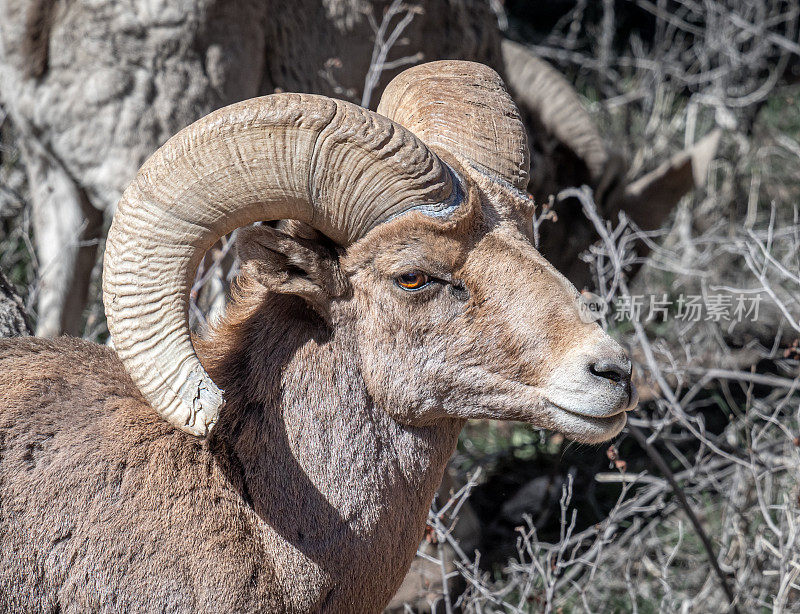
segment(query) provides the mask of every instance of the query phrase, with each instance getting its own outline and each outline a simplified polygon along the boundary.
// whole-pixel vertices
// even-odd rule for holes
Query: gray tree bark
[[[28,318],[25,310],[23,301],[17,293],[15,289],[0,272],[0,337],[30,336],[32,332]]]

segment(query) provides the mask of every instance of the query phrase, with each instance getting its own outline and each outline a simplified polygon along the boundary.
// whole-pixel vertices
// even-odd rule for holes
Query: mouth
[[[609,426],[614,425],[621,420],[625,421],[627,418],[627,410],[622,410],[612,415],[599,417],[575,412],[556,406],[559,409],[592,425],[604,425]]]

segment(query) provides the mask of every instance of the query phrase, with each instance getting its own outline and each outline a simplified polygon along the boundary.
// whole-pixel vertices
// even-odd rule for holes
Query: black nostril
[[[625,365],[615,360],[602,359],[590,365],[589,370],[594,376],[610,380],[616,383],[623,383],[628,384],[630,381],[630,362],[625,359]]]

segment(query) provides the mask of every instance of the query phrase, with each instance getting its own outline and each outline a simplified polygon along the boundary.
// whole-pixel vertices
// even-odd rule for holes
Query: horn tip
[[[221,410],[225,404],[222,391],[218,388],[200,365],[196,364],[188,374],[178,393],[178,400],[180,404],[180,410],[174,414],[175,420],[171,420],[175,426],[184,431],[193,435],[204,437],[208,435],[216,423]]]

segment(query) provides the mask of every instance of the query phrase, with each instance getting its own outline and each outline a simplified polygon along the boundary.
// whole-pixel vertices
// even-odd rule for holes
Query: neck
[[[358,354],[345,330],[328,334],[323,324],[289,298],[271,297],[254,310],[230,318],[204,346],[207,354],[215,349],[218,357],[210,361],[212,378],[221,383],[228,400],[227,410],[215,429],[215,441],[229,458],[243,497],[270,532],[305,559],[304,565],[316,568],[336,586],[376,594],[387,601],[402,580],[422,535],[428,508],[463,423],[453,420],[422,428],[399,425],[371,401],[360,376]]]

